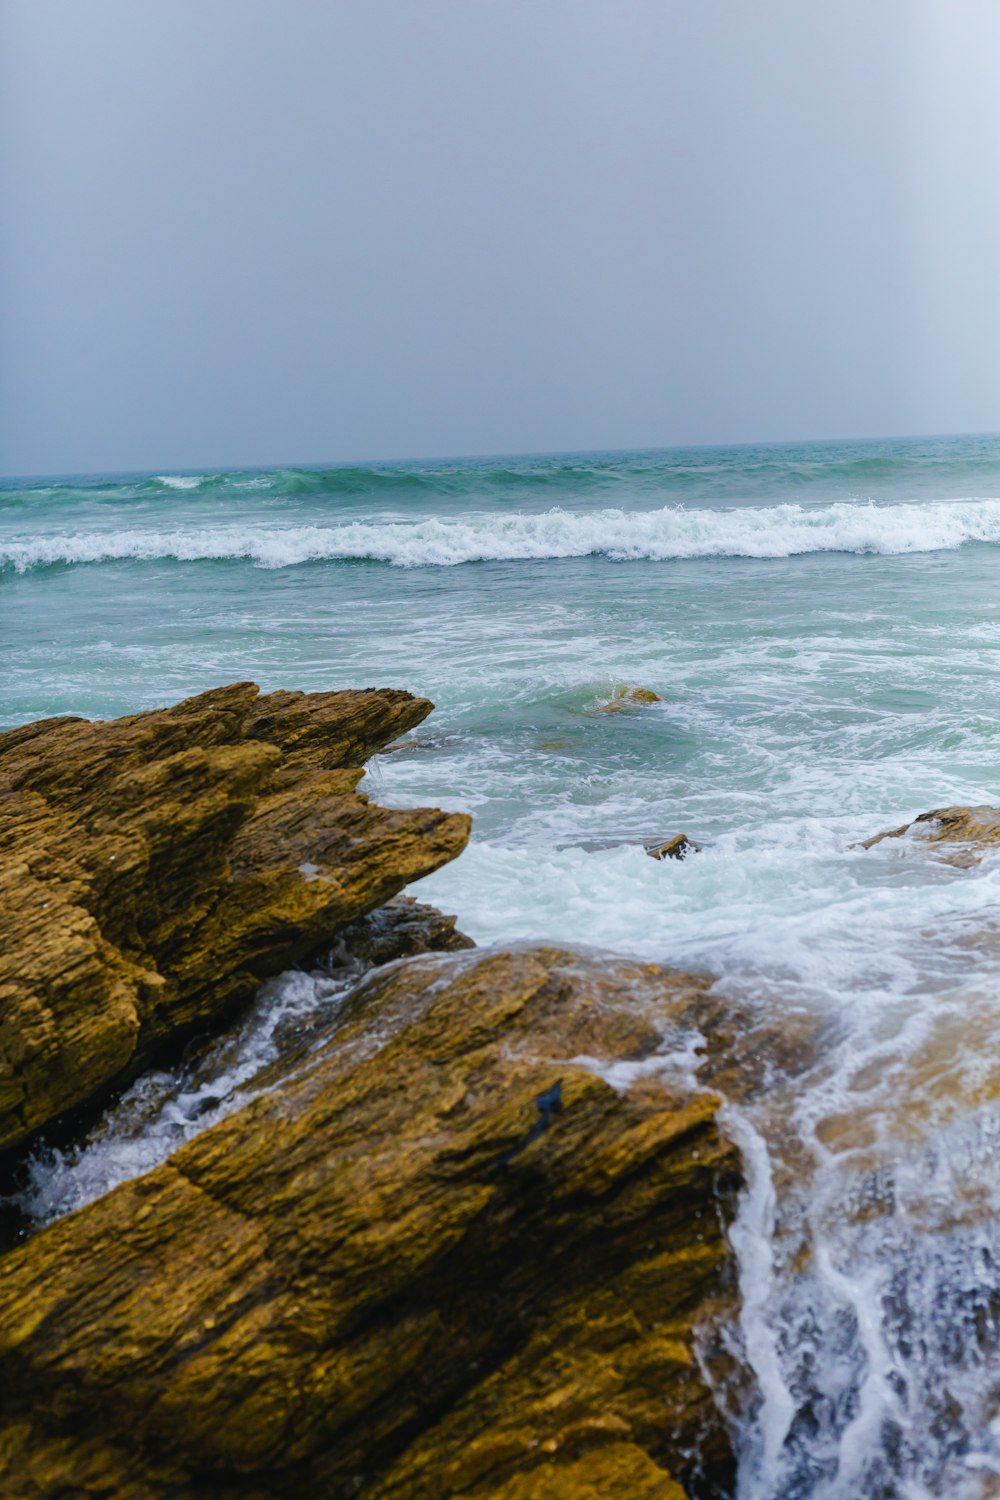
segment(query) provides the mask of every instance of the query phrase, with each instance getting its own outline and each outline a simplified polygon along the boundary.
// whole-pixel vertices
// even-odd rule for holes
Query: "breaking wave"
[[[629,512],[611,508],[584,514],[554,508],[540,514],[487,515],[386,523],[352,523],[330,526],[227,525],[159,531],[142,529],[37,535],[0,544],[0,566],[21,572],[40,567],[130,560],[151,561],[247,560],[261,567],[277,568],[318,561],[375,561],[404,567],[447,566],[473,562],[534,560],[603,556],[615,561],[645,560],[662,561],[718,557],[777,558],[820,552],[891,555],[954,549],[971,542],[1000,543],[1000,498],[883,505],[844,503],[808,508],[796,504],[721,510],[669,508]]]

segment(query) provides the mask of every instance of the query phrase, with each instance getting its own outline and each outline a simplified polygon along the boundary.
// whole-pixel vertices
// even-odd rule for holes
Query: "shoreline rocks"
[[[225,1017],[249,999],[263,980],[283,969],[460,852],[469,835],[469,817],[427,809],[396,811],[379,808],[356,790],[366,758],[426,717],[433,705],[399,690],[261,694],[253,683],[238,683],[199,695],[175,707],[102,723],[70,718],[45,720],[0,735],[0,1057],[0,1153],[21,1147],[47,1124],[133,1076],[168,1040]]]
[[[659,1060],[665,1044],[688,1033],[710,979],[553,948],[427,954],[374,970],[347,998],[330,1039],[274,1088],[189,1143],[165,1164],[52,1226],[6,1257],[0,1289],[0,1474],[10,1495],[57,1496],[71,1474],[74,1494],[141,1500],[290,1497],[310,1493],[377,1500],[462,1496],[475,1500],[624,1494],[668,1500],[725,1495],[734,1471],[729,1442],[693,1350],[693,1328],[734,1317],[736,1288],[725,1232],[742,1179],[738,1153],[716,1124],[717,1099]]]
[[[434,809],[383,810],[358,791],[363,761],[422,720],[432,705],[403,692],[274,693],[240,682],[164,710],[108,722],[56,719],[0,734],[0,1148],[9,1158],[43,1131],[75,1128],[82,1114],[173,1048],[231,1046],[218,1033],[272,975],[297,964],[319,964],[332,978],[336,1002],[299,1015],[245,1103],[189,1139],[168,1159],[46,1227],[4,1257],[0,1291],[0,1488],[14,1500],[293,1500],[313,1492],[339,1500],[716,1499],[732,1492],[736,1460],[703,1368],[735,1359],[711,1333],[734,1325],[739,1295],[727,1231],[743,1181],[740,1154],[718,1125],[719,1098],[690,1074],[694,1034],[709,1038],[703,1078],[752,1088],[761,1082],[741,1058],[746,1019],[715,994],[710,976],[545,945],[478,951],[449,918],[399,892],[462,851],[471,820]],[[691,846],[681,838],[660,852],[677,858]]]

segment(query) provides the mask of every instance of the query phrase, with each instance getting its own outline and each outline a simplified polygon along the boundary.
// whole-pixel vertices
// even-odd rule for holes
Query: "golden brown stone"
[[[952,807],[933,810],[920,815],[910,823],[878,834],[862,842],[859,847],[868,849],[887,839],[898,839],[908,835],[926,845],[932,846],[936,855],[945,861],[958,867],[968,867],[978,864],[986,851],[1000,845],[1000,808],[982,805],[973,807]]]
[[[689,853],[698,852],[699,846],[683,834],[679,834],[663,843],[646,848],[646,853],[655,859],[660,860],[668,858],[683,861]]]
[[[77,1462],[77,1493],[141,1500],[361,1496],[365,1500],[622,1497],[663,1500],[726,1494],[733,1465],[727,1439],[693,1352],[693,1328],[733,1312],[725,1227],[740,1178],[738,1157],[715,1123],[717,1101],[656,1057],[688,1028],[709,981],[648,965],[537,948],[418,957],[373,973],[346,999],[334,1036],[291,1077],[180,1150],[168,1163],[52,1226],[5,1260],[0,1287],[0,1492],[49,1499],[66,1494],[67,1463]]]
[[[355,789],[364,759],[426,716],[432,705],[403,692],[384,690],[260,695],[254,683],[239,683],[200,695],[169,709],[98,724],[73,718],[42,721],[0,736],[0,1149],[16,1146],[58,1115],[136,1070],[171,1032],[215,1018],[248,998],[263,981],[459,852],[468,838],[469,818],[433,810],[391,811],[373,805]]]

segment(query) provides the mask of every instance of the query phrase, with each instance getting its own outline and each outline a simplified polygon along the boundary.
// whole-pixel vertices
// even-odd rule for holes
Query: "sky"
[[[982,0],[412,0],[0,0],[0,473],[64,473],[1000,430],[1000,4]]]

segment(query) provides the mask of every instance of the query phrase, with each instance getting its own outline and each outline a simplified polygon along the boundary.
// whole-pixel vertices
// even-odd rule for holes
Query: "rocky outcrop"
[[[880,833],[862,842],[860,848],[869,849],[887,839],[899,839],[909,836],[923,845],[932,846],[935,854],[946,862],[961,867],[977,865],[987,850],[1000,846],[1000,808],[987,805],[970,807],[951,807],[929,811],[898,828]]]
[[[731,1479],[731,1452],[694,1354],[692,1329],[733,1312],[724,1229],[741,1176],[737,1154],[717,1127],[716,1104],[663,1054],[686,1043],[710,982],[705,977],[547,948],[421,956],[373,972],[346,1000],[330,1040],[281,1084],[189,1144],[161,1167],[54,1225],[5,1259],[0,1295],[0,1488],[10,1497],[115,1496],[117,1500],[267,1500],[311,1494],[372,1500],[645,1497],[724,1496]]]
[[[261,694],[252,683],[236,683],[167,709],[99,724],[69,717],[44,721],[0,734],[0,1150],[15,1146],[59,1115],[135,1072],[170,1035],[221,1017],[251,996],[260,983],[458,853],[468,838],[469,818],[435,810],[391,811],[373,805],[357,789],[365,758],[425,718],[433,705],[399,691]]]

